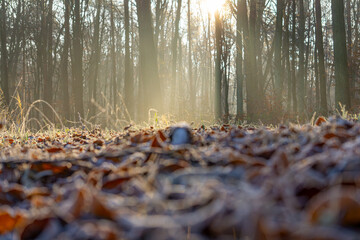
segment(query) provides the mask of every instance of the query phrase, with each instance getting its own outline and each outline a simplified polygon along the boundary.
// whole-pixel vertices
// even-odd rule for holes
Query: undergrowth
[[[96,108],[95,115],[91,116],[88,110],[83,118],[79,115],[74,119],[66,119],[59,114],[50,104],[43,100],[37,100],[29,104],[23,101],[18,92],[12,96],[11,100],[7,108],[2,92],[0,92],[0,126],[5,129],[0,132],[0,136],[8,135],[15,136],[21,139],[25,139],[32,133],[46,132],[49,134],[55,134],[60,130],[64,132],[75,131],[71,129],[93,131],[101,128],[105,133],[113,130],[118,131],[122,131],[130,128],[137,130],[147,128],[163,129],[178,122],[175,116],[169,113],[161,115],[157,109],[149,109],[147,120],[139,123],[135,123],[130,114],[120,93],[118,93],[120,99],[119,104],[113,106],[102,92],[101,97],[101,104],[92,100],[92,104]],[[222,123],[227,123],[231,125],[238,125],[255,128],[264,127],[273,128],[279,124],[259,121],[255,122],[248,122],[246,118],[240,119],[228,117],[226,121],[221,122]],[[182,117],[186,121],[193,127],[218,125],[220,122],[206,120],[211,118],[211,113],[203,114],[194,121],[190,121],[191,117],[191,113],[185,112]],[[340,104],[335,114],[345,119],[360,121],[360,114],[350,113],[345,106]],[[298,117],[287,118],[284,114],[282,123],[293,125],[301,125],[302,123]],[[310,119],[306,122],[313,126],[319,114],[314,112]],[[44,112],[44,107],[50,108],[52,116],[50,119]]]

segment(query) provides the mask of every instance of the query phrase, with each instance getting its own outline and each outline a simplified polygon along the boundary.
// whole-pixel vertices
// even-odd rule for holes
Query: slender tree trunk
[[[100,53],[101,49],[100,44],[100,22],[101,8],[102,0],[97,0],[96,3],[96,14],[94,20],[94,31],[92,40],[91,53],[90,61],[89,76],[89,103],[93,103],[97,102],[97,93],[98,95],[97,86],[98,75],[99,69]],[[90,115],[91,117],[95,115],[95,104],[90,104]]]
[[[179,25],[180,21],[181,13],[182,0],[178,0],[177,2],[177,6],[175,22],[175,26],[174,35],[172,41],[172,45],[171,49],[172,55],[172,86],[171,93],[172,91],[171,100],[171,106],[170,106],[173,113],[174,113],[175,109],[173,109],[173,106],[175,106],[175,102],[176,98],[175,99],[176,94],[177,78],[177,65],[178,49],[179,29]]]
[[[350,99],[350,103],[352,98],[354,98],[354,94],[355,84],[353,76],[353,64],[352,51],[353,47],[352,34],[352,29],[351,10],[351,0],[346,0],[346,11],[347,31],[347,51],[348,57],[347,55],[348,61],[348,65],[349,69],[348,70],[349,74],[349,78],[350,94],[351,94]]]
[[[285,16],[284,24],[285,28],[284,45],[284,54],[286,67],[287,79],[287,113],[289,114],[291,111],[291,105],[292,101],[291,88],[292,87],[291,74],[290,54],[290,39],[289,22],[289,18],[291,9],[290,8],[290,3],[287,8],[287,12]]]
[[[256,69],[258,84],[258,95],[259,93],[258,104],[262,106],[265,102],[265,83],[266,81],[264,76],[263,75],[263,60],[262,56],[263,44],[261,36],[261,31],[263,23],[263,19],[265,6],[265,0],[257,0],[257,5],[256,9],[257,15],[256,14],[255,35],[255,45],[256,65]]]
[[[336,108],[339,108],[339,104],[345,105],[347,109],[351,109],[350,100],[349,80],[348,73],[348,65],[347,58],[346,39],[345,24],[344,11],[344,0],[331,0],[333,27],[334,50],[335,72],[335,102]]]
[[[353,44],[354,48],[352,57],[353,56],[355,55],[360,56],[360,33],[359,29],[360,25],[360,2],[355,0],[354,1],[353,6],[354,29],[353,30],[354,39]],[[351,75],[352,82],[354,86],[354,98],[355,96],[355,80],[359,75],[360,77],[360,61],[357,61],[353,60],[352,63],[352,77]]]
[[[226,123],[228,123],[230,117],[229,106],[229,89],[230,69],[230,61],[231,59],[229,45],[228,43],[225,43],[225,49],[226,53],[223,58],[224,64],[223,84],[224,86],[223,90],[224,108],[224,116],[223,121]]]
[[[219,9],[215,14],[215,33],[216,49],[215,70],[215,116],[216,120],[220,120],[221,118],[222,111],[221,106],[221,87],[222,77],[221,64],[222,48],[221,27],[222,29],[221,23]]]
[[[40,92],[40,97],[46,101],[47,99],[46,94],[44,92],[48,83],[47,74],[47,42],[48,38],[47,37],[48,33],[47,35],[46,8],[46,0],[41,0],[41,33],[40,37],[41,41],[41,48],[39,49],[41,57],[41,62],[40,60],[41,68],[41,73],[42,85],[38,87],[41,89]]]
[[[297,92],[297,88],[296,69],[296,40],[297,42],[296,35],[296,1],[298,0],[292,0],[292,34],[291,38],[292,44],[291,56],[292,60],[292,87],[293,107],[293,112],[296,114],[298,110]]]
[[[277,14],[276,19],[275,40],[275,58],[274,56],[275,64],[275,105],[279,112],[280,114],[282,111],[282,98],[283,82],[283,78],[282,74],[283,70],[282,61],[282,29],[283,23],[282,25],[283,17],[283,4],[284,6],[283,0],[277,0]]]
[[[182,84],[184,81],[184,73],[185,69],[183,59],[183,53],[184,53],[182,44],[179,44],[179,76],[178,87],[179,96],[178,100],[180,104],[179,103],[178,114],[181,117],[184,112],[184,104],[185,106],[184,94],[182,94],[180,93],[184,91],[184,84]],[[179,42],[181,43],[181,38],[180,36]]]
[[[68,70],[69,62],[69,58],[70,36],[70,22],[69,24],[70,16],[70,0],[64,0],[65,11],[64,14],[64,31],[65,29],[64,38],[64,43],[61,62],[61,66],[60,77],[62,93],[62,105],[64,117],[68,120],[70,119],[70,109],[69,88],[69,75]]]
[[[241,5],[241,0],[237,0],[237,10],[236,39],[236,45],[237,49],[236,58],[236,70],[237,90],[236,88],[237,96],[237,118],[238,120],[242,118],[244,114],[243,97],[243,84],[244,80],[243,71],[243,46],[242,35],[243,29],[242,14],[244,14],[244,10]]]
[[[131,60],[130,43],[130,23],[129,4],[129,0],[125,0],[124,3],[125,31],[125,87],[124,85],[125,91],[125,102],[131,119],[134,119],[134,87],[132,75],[133,69]]]
[[[36,52],[36,62],[35,83],[35,90],[34,97],[35,101],[40,99],[41,91],[42,75],[43,47],[43,29],[41,26],[39,31],[36,34],[35,40]],[[36,22],[42,26],[43,6],[43,0],[39,0],[38,2],[37,0],[37,7]],[[37,114],[39,113],[34,113]]]
[[[192,69],[192,64],[193,66],[192,59],[192,44],[191,25],[191,0],[188,0],[188,44],[188,51],[189,49],[188,58],[188,70],[189,80],[190,92],[189,90],[190,96],[190,100],[191,112],[195,112],[193,111],[196,104],[195,99],[195,92],[196,94],[195,85],[195,78],[193,78]]]
[[[82,37],[82,31],[80,11],[80,1],[75,0],[74,3],[75,7],[74,8],[74,13],[73,36],[73,66],[74,71],[73,90],[72,92],[75,105],[75,119],[77,119],[79,113],[81,118],[84,116],[83,97],[83,62],[82,64],[83,56],[83,48],[81,39]]]
[[[9,95],[11,96],[14,92],[17,86],[17,81],[16,81],[18,74],[17,75],[18,65],[18,61],[20,56],[21,50],[21,44],[20,46],[21,38],[21,32],[20,28],[21,18],[21,0],[18,0],[18,3],[16,9],[16,17],[15,17],[13,25],[11,29],[11,38],[8,47],[9,51],[8,52],[8,71],[9,79],[12,79],[12,81],[9,81]]]
[[[324,54],[323,37],[322,24],[322,20],[321,5],[320,0],[315,0],[316,18],[316,48],[318,52],[318,56],[319,64],[318,66],[319,74],[320,98],[320,110],[321,114],[326,115],[328,110],[327,109],[327,104],[326,83],[326,74],[325,67]]]
[[[7,19],[6,14],[6,10],[5,1],[3,0],[1,2],[1,22],[0,31],[1,51],[1,86],[2,94],[4,94],[4,98],[6,105],[8,105],[10,101],[9,96],[9,82],[8,61],[7,40],[7,28],[6,21]]]
[[[130,61],[131,59],[130,66],[131,67],[129,70],[130,79],[134,81],[132,81],[133,91],[133,102],[132,100],[133,112],[134,120],[138,120],[140,119],[138,114],[139,112],[138,110],[134,110],[139,108],[140,107],[135,108],[135,106],[138,106],[140,101],[140,88],[139,84],[140,82],[139,71],[139,67],[137,63],[135,68],[134,60],[136,55],[136,53],[135,55],[137,49],[136,46],[136,36],[135,30],[137,29],[135,26],[134,14],[134,10],[131,6],[129,15],[130,17],[130,41],[131,45],[130,50]]]
[[[318,50],[316,46],[315,45],[314,56],[314,63],[315,77],[316,97],[316,111],[319,111],[321,114],[320,94],[320,80],[319,75],[318,58]]]
[[[117,94],[118,96],[117,80],[116,66],[116,62],[115,39],[115,30],[114,17],[113,0],[111,0],[110,3],[111,7],[110,12],[110,20],[111,24],[110,28],[111,42],[111,68],[111,78],[112,92],[113,100],[112,98],[113,103],[113,107],[115,112],[117,111],[116,109],[118,105]]]
[[[26,67],[26,39],[25,32],[23,29],[22,34],[22,72],[24,91],[24,96],[25,102],[30,102],[30,91],[28,91],[29,87],[26,74],[27,70]],[[22,14],[21,21],[23,26],[25,26],[26,17],[25,16],[26,9],[25,6],[25,0],[21,0],[22,4]]]
[[[249,45],[251,53],[250,55],[249,53],[250,61],[251,61],[252,81],[254,85],[253,94],[254,96],[260,93],[259,88],[259,73],[261,70],[260,66],[262,65],[260,63],[258,66],[257,57],[257,50],[258,44],[257,46],[258,40],[256,39],[257,19],[257,1],[259,0],[250,0],[250,6],[249,27]],[[255,98],[257,99],[254,98],[255,102],[255,105],[259,107],[259,97]]]
[[[299,115],[304,118],[305,110],[305,17],[304,4],[304,0],[299,0],[300,7],[299,30],[299,72],[298,83],[299,105]]]
[[[37,87],[38,95],[37,94],[38,99],[42,99],[46,101],[46,97],[44,97],[44,90],[46,89],[47,79],[47,39],[48,41],[47,35],[48,37],[47,30],[47,26],[46,22],[47,18],[46,11],[46,0],[41,0],[37,3],[39,4],[40,20],[40,31],[38,35],[37,36],[36,42],[37,52],[37,64],[39,72],[38,71],[38,76],[39,78]],[[45,113],[47,116],[47,110],[46,108]]]
[[[305,55],[305,59],[304,64],[305,62],[304,71],[304,82],[305,104],[304,108],[305,110],[305,114],[310,112],[309,110],[312,103],[311,99],[311,95],[308,91],[309,88],[308,87],[309,84],[308,79],[309,71],[308,73],[309,60],[310,50],[311,40],[312,40],[310,35],[312,35],[311,28],[311,19],[312,18],[308,17],[307,21],[307,30],[308,34],[306,34],[307,36],[307,41]],[[310,78],[311,80],[311,75]]]
[[[209,67],[208,71],[209,81],[208,87],[209,97],[208,96],[209,107],[210,109],[214,109],[214,103],[212,100],[214,99],[213,94],[214,96],[214,91],[212,90],[214,85],[214,80],[213,75],[214,77],[213,70],[213,58],[211,44],[212,37],[211,36],[211,16],[209,12],[208,14],[207,18],[207,22],[208,30],[207,29],[208,34],[207,40],[208,48],[207,46],[208,51],[208,55],[207,53],[209,63]]]
[[[53,0],[49,0],[47,17],[44,21],[43,27],[45,28],[43,38],[44,36],[44,44],[45,50],[43,64],[43,77],[44,83],[43,88],[44,96],[44,100],[51,105],[53,104],[53,93],[52,74],[53,60],[52,56],[53,50],[53,38],[52,34],[53,26],[52,28],[53,22]],[[52,121],[52,110],[47,106],[45,106],[45,113],[48,118]]]
[[[155,15],[154,33],[155,45],[155,50],[157,55],[159,83],[161,86],[169,79],[168,77],[167,66],[168,64],[165,59],[166,45],[167,45],[166,36],[167,25],[169,21],[165,21],[167,16],[167,12],[168,0],[156,0]],[[165,94],[162,90],[158,93],[159,97]]]

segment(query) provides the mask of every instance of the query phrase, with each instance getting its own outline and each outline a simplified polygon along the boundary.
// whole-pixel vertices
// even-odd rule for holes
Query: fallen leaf
[[[320,126],[325,123],[327,122],[325,118],[321,116],[319,117],[318,117],[315,123],[316,126]]]
[[[53,147],[45,150],[49,153],[56,153],[63,152],[63,148],[57,147]]]
[[[104,144],[104,142],[102,140],[98,139],[96,140],[92,143],[99,146],[103,146]]]
[[[26,221],[25,217],[20,214],[21,213],[16,213],[13,211],[7,208],[2,207],[1,209],[0,207],[0,234],[5,234],[9,232],[13,231],[17,228],[21,227],[25,222]]]

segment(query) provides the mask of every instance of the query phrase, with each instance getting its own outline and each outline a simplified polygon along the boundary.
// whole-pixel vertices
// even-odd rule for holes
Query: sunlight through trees
[[[229,121],[250,121],[275,122],[310,119],[314,113],[325,115],[335,113],[340,103],[353,112],[357,112],[360,101],[359,79],[360,60],[359,20],[360,4],[357,0],[329,1],[279,0],[275,1],[259,0],[123,0],[119,1],[109,0],[73,1],[65,0],[38,0],[30,2],[23,0],[1,1],[1,73],[2,105],[8,112],[19,111],[13,97],[18,95],[26,109],[38,98],[48,102],[62,118],[73,122],[86,121],[108,125],[120,126],[130,121],[142,122],[161,117],[170,121],[183,120],[209,122],[218,120]],[[43,115],[36,111],[31,112],[32,117],[55,120],[53,110],[40,104],[38,109]]]

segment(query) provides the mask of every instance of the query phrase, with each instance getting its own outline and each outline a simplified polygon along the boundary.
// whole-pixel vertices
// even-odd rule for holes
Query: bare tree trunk
[[[320,113],[326,115],[328,111],[327,106],[326,84],[326,73],[325,69],[324,52],[323,41],[322,20],[321,5],[320,0],[315,0],[316,18],[316,48],[318,52],[319,66],[318,64],[319,74],[320,98]]]
[[[250,57],[252,73],[252,81],[254,84],[254,90],[253,94],[256,95],[259,93],[259,79],[260,65],[258,65],[257,58],[257,47],[258,40],[256,39],[257,19],[258,21],[257,14],[257,1],[259,0],[250,0],[250,6],[249,27],[249,45],[251,53],[249,56]],[[258,96],[255,100],[255,105],[259,105],[260,101]]]
[[[304,0],[299,0],[300,7],[299,32],[299,73],[298,82],[299,110],[299,114],[302,118],[303,117],[305,113],[305,17],[304,4]]]
[[[14,23],[11,29],[12,35],[11,33],[11,38],[8,47],[9,51],[8,52],[8,73],[9,77],[12,81],[9,82],[9,96],[13,95],[18,85],[17,80],[17,72],[19,57],[20,57],[21,47],[20,43],[21,41],[21,32],[20,28],[21,16],[21,0],[18,0],[18,3],[16,9],[16,16],[14,20]]]
[[[316,95],[315,93],[316,103],[316,111],[319,111],[321,114],[320,97],[320,80],[319,75],[318,58],[318,50],[316,46],[315,45],[314,54],[314,63],[315,79]]]
[[[134,119],[134,87],[132,75],[133,69],[131,60],[130,43],[130,23],[129,4],[129,0],[125,0],[124,3],[125,31],[125,85],[125,100],[126,106],[130,115],[130,118]]]
[[[291,77],[291,73],[290,54],[290,41],[289,22],[289,18],[291,9],[289,4],[287,8],[287,12],[285,16],[284,25],[285,29],[284,44],[284,55],[286,68],[287,78],[287,113],[289,114],[291,111],[291,105],[292,101],[291,90],[292,84]]]
[[[211,39],[212,41],[211,32],[211,17],[209,12],[208,15],[207,19],[208,25],[208,31],[207,29],[208,34],[207,41],[207,45],[208,53],[207,53],[209,64],[208,74],[209,78],[208,90],[209,94],[208,100],[210,109],[214,109],[213,104],[214,104],[213,101],[212,102],[214,92],[212,91],[214,84],[213,79],[213,56],[211,50]]]
[[[283,4],[284,6],[283,0],[277,0],[277,14],[276,19],[275,40],[275,58],[274,56],[275,64],[275,105],[279,112],[280,114],[282,111],[282,96],[283,84],[283,80],[282,71],[283,73],[282,64],[282,35],[283,8]]]
[[[43,28],[41,27],[39,32],[36,33],[35,41],[36,51],[36,61],[35,82],[35,88],[34,99],[39,101],[41,94],[42,72],[43,51]],[[43,7],[43,0],[38,0],[37,3],[37,12],[36,19],[38,24],[42,25]],[[34,113],[37,114],[39,113]]]
[[[137,6],[137,12],[139,24],[139,41],[140,63],[140,89],[142,100],[141,104],[142,108],[139,107],[139,117],[144,121],[148,115],[148,111],[153,108],[161,112],[162,108],[162,99],[158,71],[157,53],[154,38],[152,19],[150,0],[136,0]]]
[[[183,53],[184,53],[182,44],[179,44],[179,74],[178,89],[179,93],[184,92],[184,84],[182,84],[184,81],[184,73],[185,69],[183,59]],[[179,103],[178,114],[181,117],[184,112],[184,104],[185,106],[184,94],[179,94],[179,98],[178,99]],[[179,42],[181,43],[181,38],[180,36]]]
[[[80,12],[80,1],[74,1],[75,4],[74,11],[73,38],[73,60],[72,64],[74,74],[73,89],[72,93],[75,105],[75,120],[78,113],[82,117],[84,116],[83,97],[83,62],[82,64],[83,56],[83,48],[81,39],[82,37],[82,30]]]
[[[215,70],[215,119],[220,121],[222,113],[221,100],[221,86],[222,78],[221,63],[222,49],[222,45],[221,28],[222,28],[221,24],[220,15],[219,11],[216,11],[215,16],[215,31],[216,49]]]
[[[308,31],[307,37],[307,41],[305,54],[305,58],[304,75],[304,84],[305,102],[305,107],[304,105],[305,110],[305,114],[309,113],[309,110],[312,103],[311,98],[311,94],[308,93],[308,88],[309,90],[308,84],[309,86],[308,77],[309,73],[308,69],[309,65],[309,57],[310,53],[311,37],[312,34],[311,29],[311,19],[312,18],[308,17],[307,22],[307,33]],[[309,3],[307,7],[309,8]],[[311,75],[310,78],[311,80]],[[307,116],[310,117],[312,116]]]
[[[339,108],[339,104],[345,105],[347,109],[351,109],[350,100],[350,95],[349,84],[347,55],[346,42],[345,22],[344,15],[344,0],[333,0],[331,5],[332,9],[333,28],[334,50],[335,72],[335,102],[336,108]]]
[[[51,105],[53,104],[53,91],[52,76],[53,60],[52,56],[53,50],[53,39],[52,34],[53,26],[52,28],[53,22],[53,0],[49,0],[47,17],[43,19],[44,23],[43,26],[45,28],[44,37],[44,44],[45,50],[43,64],[43,77],[44,83],[43,87],[44,95],[44,100]],[[51,121],[53,118],[52,110],[47,106],[45,106],[45,114]]]
[[[1,22],[0,31],[1,51],[1,88],[2,92],[4,95],[5,103],[8,105],[10,101],[9,96],[9,82],[8,61],[7,40],[7,33],[6,18],[7,20],[6,14],[6,10],[5,1],[3,0],[1,2]]]
[[[89,102],[96,102],[97,100],[97,93],[98,95],[97,87],[98,89],[97,84],[99,68],[100,54],[101,50],[100,43],[100,15],[102,0],[97,0],[96,5],[96,14],[94,20],[94,31],[92,40],[91,53],[90,61],[89,74]],[[95,115],[95,104],[89,104],[90,106],[90,115],[91,117]]]
[[[155,19],[155,44],[157,48],[158,46],[158,44],[160,32],[160,24],[161,26],[160,19],[162,14],[161,11],[162,6],[161,5],[163,4],[163,0],[158,0],[156,1],[156,5],[155,14],[156,14]]]
[[[243,71],[243,46],[242,35],[244,27],[243,26],[243,19],[242,15],[244,14],[244,10],[241,5],[241,0],[237,0],[237,11],[236,40],[236,47],[237,51],[236,58],[236,70],[237,90],[236,88],[237,94],[237,120],[241,119],[244,114],[243,97],[243,84],[244,80]]]
[[[178,3],[177,8],[176,14],[175,25],[174,35],[172,41],[172,46],[171,50],[172,54],[172,88],[171,93],[172,91],[171,100],[171,109],[175,104],[175,100],[177,81],[177,73],[176,75],[177,67],[178,48],[179,30],[179,25],[180,21],[181,13],[182,0],[178,0],[177,3]],[[172,108],[174,114],[175,109],[173,109]]]
[[[255,71],[256,59],[255,52],[254,39],[255,35],[254,34],[256,16],[253,15],[256,14],[256,11],[251,11],[250,18],[248,18],[247,13],[247,5],[246,0],[242,0],[242,5],[245,14],[243,16],[244,26],[245,50],[244,55],[245,63],[246,87],[247,109],[247,116],[249,120],[255,120],[258,111],[257,106],[257,88],[258,86]],[[255,0],[251,0],[251,9],[254,9],[254,5],[256,8]]]
[[[257,13],[255,27],[255,44],[256,66],[256,72],[258,84],[258,93],[259,97],[258,99],[258,103],[261,107],[265,102],[265,85],[266,79],[263,74],[263,59],[262,55],[263,45],[263,41],[261,37],[261,31],[263,23],[263,19],[265,6],[265,0],[257,0],[257,4],[256,11]]]
[[[354,48],[353,57],[356,53],[357,56],[360,56],[360,36],[359,32],[360,20],[360,2],[355,0],[354,1],[353,6],[354,30],[353,29],[354,40],[353,45],[355,46]],[[355,79],[360,76],[360,61],[357,61],[353,60],[352,63],[352,69],[353,71],[352,76],[351,78],[353,79],[354,91],[355,89]],[[355,90],[354,92],[354,98],[355,96]],[[357,103],[359,102],[358,100]]]
[[[346,0],[346,11],[347,31],[347,52],[348,56],[349,76],[350,94],[351,94],[350,98],[350,102],[354,97],[354,93],[355,85],[353,75],[353,66],[352,51],[353,47],[352,36],[352,30],[351,11],[351,0]]]
[[[191,0],[188,0],[188,43],[188,51],[189,49],[188,58],[188,71],[189,79],[190,93],[190,98],[191,112],[193,112],[194,107],[196,103],[195,102],[195,92],[196,92],[195,88],[195,84],[192,72],[192,42],[191,44],[192,39],[191,34]]]
[[[113,100],[112,98],[113,103],[113,107],[115,112],[116,112],[116,107],[118,106],[117,93],[118,88],[117,87],[116,61],[115,42],[115,30],[114,17],[113,0],[111,0],[110,3],[111,7],[110,12],[110,18],[111,26],[110,30],[111,42],[111,68],[111,78],[112,92]]]
[[[229,89],[230,69],[230,50],[227,42],[225,40],[224,42],[225,52],[223,55],[223,74],[222,83],[223,81],[223,90],[224,114],[223,121],[226,123],[228,123],[230,117],[229,106]]]
[[[26,74],[27,72],[26,66],[27,68],[26,61],[26,43],[25,32],[23,29],[21,38],[22,38],[22,72],[24,91],[24,96],[25,102],[30,102],[29,96],[30,98],[31,91],[28,91],[29,87]],[[22,4],[22,16],[21,21],[23,26],[25,26],[26,17],[25,16],[25,0],[21,0]]]
[[[297,88],[296,69],[296,0],[292,0],[292,37],[291,35],[292,47],[291,55],[292,61],[292,88],[293,106],[293,112],[296,114],[298,110],[297,91],[296,92]]]
[[[36,98],[48,101],[48,95],[44,93],[48,86],[48,65],[47,67],[48,62],[47,60],[48,56],[47,52],[48,44],[48,30],[46,8],[46,0],[38,1],[40,20],[40,31],[37,35],[36,42],[37,53],[37,57],[36,62],[37,60],[38,73],[37,94]],[[46,108],[45,111],[46,116],[48,117],[48,111],[47,106],[43,106]]]
[[[68,70],[69,62],[69,58],[70,36],[70,22],[69,24],[70,16],[70,0],[64,0],[65,11],[64,14],[64,22],[65,20],[64,26],[65,30],[64,37],[64,43],[61,62],[60,79],[61,83],[62,95],[62,108],[64,116],[68,121],[70,118],[70,109],[69,88],[69,75]]]

